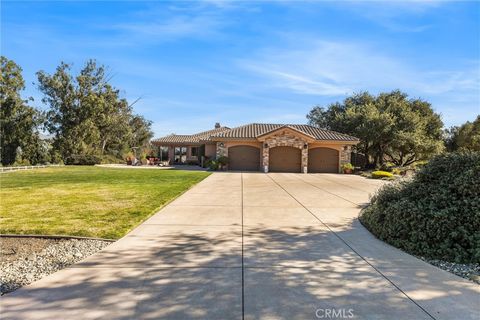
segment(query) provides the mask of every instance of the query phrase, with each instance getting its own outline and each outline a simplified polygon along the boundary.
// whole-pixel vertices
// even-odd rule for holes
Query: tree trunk
[[[384,158],[385,154],[383,146],[379,146],[379,148],[377,152],[378,162],[378,163],[381,167],[384,163]]]
[[[419,159],[416,159],[416,155],[414,154],[405,161],[404,166],[407,166],[417,161],[419,161]]]
[[[107,141],[107,139],[105,139],[102,141],[102,145],[101,154],[103,155],[104,153]]]
[[[372,168],[377,168],[378,160],[378,153],[374,155],[373,159],[373,163],[371,165]]]
[[[365,147],[363,149],[365,157],[365,168],[371,168],[371,164],[369,150],[370,146],[369,148],[368,142],[365,142]]]

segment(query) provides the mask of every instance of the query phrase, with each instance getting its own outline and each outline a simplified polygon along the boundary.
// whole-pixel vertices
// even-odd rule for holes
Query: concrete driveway
[[[383,182],[355,176],[327,174],[235,173],[215,173],[164,208],[125,237],[82,262],[21,289],[0,299],[2,319],[325,319],[333,318],[380,319],[480,319],[480,286],[429,265],[376,239],[358,223],[357,217],[360,208]]]

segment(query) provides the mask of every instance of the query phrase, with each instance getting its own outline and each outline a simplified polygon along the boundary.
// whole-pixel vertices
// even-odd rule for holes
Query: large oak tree
[[[72,66],[62,62],[51,76],[43,71],[37,73],[40,91],[44,94],[43,102],[49,106],[46,116],[47,129],[54,135],[54,146],[65,158],[71,155],[82,155],[89,154],[102,155],[107,154],[119,157],[132,146],[140,147],[147,144],[152,136],[151,123],[138,115],[133,114],[132,106],[125,99],[120,97],[120,92],[109,83],[109,79],[104,66],[99,65],[93,60],[89,60],[77,75],[72,75]]]
[[[367,166],[375,167],[387,160],[402,166],[411,164],[417,161],[427,159],[441,151],[443,147],[442,138],[442,130],[443,124],[439,114],[435,113],[429,103],[420,99],[409,99],[406,93],[396,90],[388,93],[382,93],[376,96],[372,95],[367,92],[358,93],[346,98],[343,102],[331,104],[326,107],[317,106],[313,108],[307,116],[310,124],[326,129],[343,132],[358,137],[360,141],[358,151],[366,156]]]
[[[450,128],[446,130],[446,134],[445,143],[447,150],[452,151],[463,150],[480,151],[480,115],[478,115],[476,119],[472,122],[468,121],[460,126],[455,126]]]
[[[1,67],[0,80],[0,128],[1,150],[1,161],[2,165],[12,165],[16,160],[25,161],[34,164],[46,161],[42,143],[39,136],[38,127],[41,121],[40,113],[33,107],[28,105],[28,99],[22,99],[21,93],[25,88],[25,83],[22,74],[22,69],[13,61],[1,55],[0,60]]]

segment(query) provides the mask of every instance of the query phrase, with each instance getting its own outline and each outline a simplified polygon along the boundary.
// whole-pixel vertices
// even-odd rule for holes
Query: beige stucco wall
[[[205,147],[205,156],[209,158],[215,158],[216,152],[216,144],[206,144]]]

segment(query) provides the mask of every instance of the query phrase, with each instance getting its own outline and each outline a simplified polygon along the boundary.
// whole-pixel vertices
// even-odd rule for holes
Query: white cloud
[[[140,22],[136,21],[118,24],[111,26],[111,28],[121,32],[125,32],[127,36],[132,36],[131,40],[140,39],[144,39],[150,41],[163,41],[187,37],[212,36],[223,26],[223,20],[217,16],[205,14],[205,15],[192,16],[190,15],[176,16],[166,19],[162,19]]]
[[[343,87],[334,80],[323,76],[319,74],[317,77],[310,78],[302,75],[280,70],[270,66],[265,67],[253,65],[247,65],[247,68],[253,71],[264,75],[272,79],[274,86],[289,88],[298,93],[311,94],[334,95],[341,95],[351,91],[348,87]]]
[[[405,0],[403,1],[358,1],[348,2],[348,6],[345,6],[345,10],[351,11],[355,15],[363,17],[386,28],[396,32],[421,32],[430,28],[431,25],[420,22],[412,22],[411,20],[407,22],[403,21],[406,18],[413,16],[421,16],[439,8],[448,1],[440,0]]]
[[[241,66],[260,77],[267,80],[271,87],[284,88],[296,93],[324,96],[336,96],[364,90],[379,91],[399,88],[415,95],[436,95],[454,92],[458,94],[471,94],[478,91],[480,84],[480,76],[478,72],[478,61],[469,62],[461,66],[452,66],[452,70],[439,70],[423,69],[409,64],[372,46],[351,42],[317,41],[302,39],[302,43],[308,43],[304,48],[297,45],[293,48],[272,48],[260,51],[248,59],[238,62]]]

